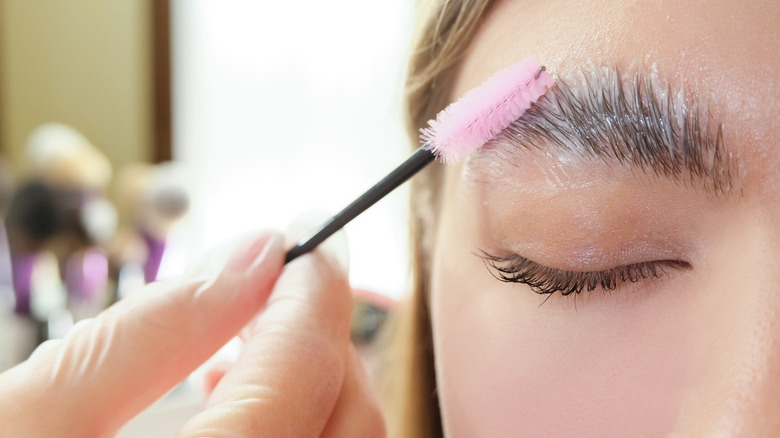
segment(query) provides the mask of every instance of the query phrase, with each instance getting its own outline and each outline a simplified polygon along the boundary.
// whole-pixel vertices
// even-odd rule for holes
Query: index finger
[[[236,253],[216,279],[207,282],[195,281],[155,283],[111,307],[94,319],[81,322],[62,340],[45,344],[26,362],[0,375],[0,425],[24,432],[22,436],[59,436],[65,431],[72,436],[101,436],[112,432],[174,386],[237,333],[265,303],[283,263],[282,235],[270,231],[260,236],[242,252]],[[33,412],[45,412],[43,419]]]
[[[261,431],[267,436],[318,436],[325,426],[339,396],[345,372],[350,334],[351,296],[345,268],[339,264],[339,258],[323,247],[289,263],[277,282],[266,308],[251,329],[252,334],[237,362],[223,378],[209,398],[206,410],[192,419],[184,429],[184,436],[200,436],[217,431],[230,436],[252,436]]]

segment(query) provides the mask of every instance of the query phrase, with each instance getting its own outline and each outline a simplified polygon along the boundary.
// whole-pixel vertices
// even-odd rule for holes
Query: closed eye
[[[594,271],[586,272],[562,270],[545,266],[516,254],[512,254],[505,256],[497,256],[489,254],[483,251],[480,256],[488,269],[495,278],[504,282],[526,284],[535,292],[539,294],[551,294],[558,292],[565,296],[598,289],[606,291],[614,290],[623,283],[636,283],[646,279],[653,279],[668,275],[668,270],[690,270],[692,266],[688,262],[677,260],[658,260],[624,265],[601,271]]]

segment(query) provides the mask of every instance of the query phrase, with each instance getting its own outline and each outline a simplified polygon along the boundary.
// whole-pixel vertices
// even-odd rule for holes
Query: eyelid
[[[533,291],[539,294],[551,294],[558,292],[565,296],[581,293],[583,290],[592,291],[599,287],[605,290],[614,290],[623,283],[635,283],[645,279],[660,277],[667,274],[664,268],[669,268],[677,270],[688,270],[692,268],[689,262],[678,260],[658,260],[628,264],[600,271],[567,271],[545,266],[517,254],[511,254],[504,256],[498,256],[482,251],[480,256],[491,274],[500,281],[511,283],[519,283],[528,285]]]

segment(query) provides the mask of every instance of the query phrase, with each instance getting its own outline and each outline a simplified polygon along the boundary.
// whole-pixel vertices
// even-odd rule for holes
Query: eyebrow
[[[672,89],[669,85],[657,86],[656,74],[641,70],[630,76],[623,76],[617,67],[594,67],[581,70],[562,78],[521,117],[484,146],[479,154],[506,145],[527,149],[535,148],[546,152],[575,154],[603,160],[607,164],[618,163],[686,184],[700,184],[709,192],[719,195],[731,194],[735,191],[736,160],[724,145],[722,124],[715,122],[708,111],[704,110],[694,94]]]

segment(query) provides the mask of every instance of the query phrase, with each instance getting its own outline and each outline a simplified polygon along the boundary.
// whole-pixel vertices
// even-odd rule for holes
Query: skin
[[[233,252],[220,272],[213,272],[215,265],[207,263],[180,278],[151,283],[92,319],[79,321],[64,339],[45,342],[26,361],[0,375],[0,437],[40,437],[63,436],[94,437],[114,436],[122,425],[173,388],[240,331],[244,340],[244,349],[234,365],[217,368],[209,374],[209,392],[202,411],[190,419],[179,432],[180,437],[294,436],[299,437],[384,437],[384,422],[367,376],[350,339],[352,300],[347,279],[348,259],[344,237],[336,235],[311,252],[285,265],[285,253],[295,240],[288,241],[278,232],[266,231]],[[299,222],[291,233],[294,237],[311,228],[310,222]]]
[[[555,75],[564,76],[588,64],[616,66],[626,71],[637,66],[655,66],[660,80],[696,93],[724,128],[726,146],[739,163],[739,191],[716,198],[703,189],[592,160],[515,151],[513,160],[501,160],[500,150],[484,152],[446,170],[442,209],[433,258],[431,301],[438,394],[447,437],[476,436],[777,436],[780,432],[780,284],[780,166],[780,120],[776,115],[780,94],[776,72],[780,69],[780,7],[771,1],[734,4],[699,1],[542,2],[504,1],[494,7],[464,58],[452,96],[454,100],[498,70],[533,53]],[[497,282],[475,252],[514,252],[547,266],[568,271],[598,271],[632,263],[671,259],[689,262],[691,270],[672,270],[659,278],[569,297],[536,295],[527,285]]]

